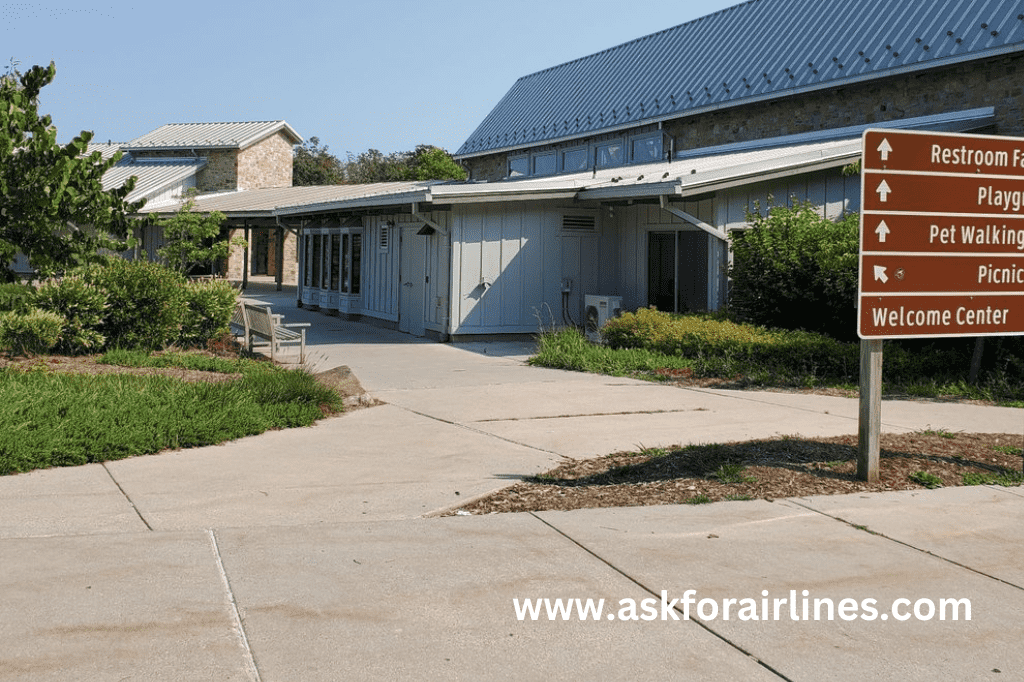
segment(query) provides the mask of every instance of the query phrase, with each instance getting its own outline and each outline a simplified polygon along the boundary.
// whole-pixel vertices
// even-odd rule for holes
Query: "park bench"
[[[283,323],[281,314],[274,314],[269,305],[239,299],[231,320],[232,330],[243,337],[249,351],[255,350],[257,337],[265,342],[260,346],[270,346],[270,358],[274,361],[281,346],[287,344],[299,344],[299,364],[305,361],[305,327],[309,327],[311,323]]]

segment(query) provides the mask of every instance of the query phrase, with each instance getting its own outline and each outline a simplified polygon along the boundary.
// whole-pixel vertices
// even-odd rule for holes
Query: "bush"
[[[179,339],[187,305],[185,292],[186,281],[183,275],[158,263],[112,259],[108,265],[90,267],[82,271],[84,281],[103,289],[108,295],[109,311],[100,331],[107,338],[107,346],[153,350],[163,348]]]
[[[81,276],[68,276],[58,280],[46,280],[36,290],[36,305],[41,309],[56,313],[64,319],[65,325],[55,349],[62,353],[74,354],[96,352],[103,348],[106,339],[100,331],[103,324],[107,309],[108,296],[106,292],[98,287],[88,284]]]
[[[602,330],[602,335],[613,349],[636,348],[665,356],[688,359],[697,376],[727,377],[739,373],[759,381],[776,374],[789,377],[791,382],[858,376],[859,350],[857,344],[845,344],[815,333],[789,330],[772,330],[748,324],[740,324],[711,315],[683,315],[647,309],[642,309],[610,320]]]
[[[231,317],[237,301],[238,292],[227,280],[209,280],[188,283],[185,289],[186,307],[179,340],[185,346],[204,346],[211,340],[228,331]]]
[[[751,229],[733,233],[732,244],[734,259],[731,271],[730,309],[744,319],[759,325],[820,332],[841,340],[855,340],[857,327],[856,314],[858,234],[858,216],[852,213],[837,221],[828,220],[818,214],[812,204],[806,203],[791,207],[771,207],[766,216],[750,215]]]
[[[29,312],[33,306],[35,291],[32,286],[16,283],[4,283],[0,285],[0,312],[18,312],[24,314]]]
[[[43,310],[33,309],[27,313],[11,312],[0,313],[0,348],[16,355],[30,355],[46,353],[56,345],[64,324],[63,318],[58,314]]]

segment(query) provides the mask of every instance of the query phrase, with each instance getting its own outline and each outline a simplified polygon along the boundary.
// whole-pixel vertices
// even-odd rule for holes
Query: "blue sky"
[[[646,0],[641,3],[616,1],[508,0],[499,4],[486,0],[388,0],[274,3],[180,1],[83,3],[74,6],[30,2],[0,4],[0,66],[17,59],[22,68],[56,61],[57,78],[41,95],[41,111],[52,116],[62,142],[83,130],[93,130],[98,141],[127,141],[167,123],[221,121],[286,120],[305,138],[316,136],[337,155],[374,148],[388,153],[430,143],[454,152],[519,77],[685,22],[735,4],[736,0]]]

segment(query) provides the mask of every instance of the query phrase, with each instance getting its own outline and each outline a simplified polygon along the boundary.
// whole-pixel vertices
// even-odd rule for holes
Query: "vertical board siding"
[[[398,321],[399,238],[400,227],[396,216],[374,216],[369,219],[364,235],[364,244],[365,276],[363,302],[363,315],[391,321]],[[387,220],[395,221],[395,226],[390,228],[388,249],[382,251],[379,247],[382,227]]]

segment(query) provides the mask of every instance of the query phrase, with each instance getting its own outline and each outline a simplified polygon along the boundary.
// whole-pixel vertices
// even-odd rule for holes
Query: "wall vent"
[[[564,233],[585,235],[588,234],[596,234],[598,230],[597,223],[597,216],[593,214],[566,214],[562,216],[562,224],[561,228]]]

